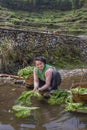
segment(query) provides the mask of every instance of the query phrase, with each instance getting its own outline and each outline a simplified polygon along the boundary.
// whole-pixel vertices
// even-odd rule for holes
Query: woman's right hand
[[[38,88],[34,88],[33,91],[35,92],[39,92]]]

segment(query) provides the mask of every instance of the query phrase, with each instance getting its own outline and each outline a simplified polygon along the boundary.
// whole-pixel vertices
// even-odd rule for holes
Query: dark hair
[[[41,56],[37,56],[39,57],[35,57],[34,62],[36,61],[40,61],[44,63],[45,64],[46,64],[46,60],[45,57]]]

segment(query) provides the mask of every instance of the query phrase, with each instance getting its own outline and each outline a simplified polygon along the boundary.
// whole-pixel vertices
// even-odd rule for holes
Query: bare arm
[[[39,80],[37,75],[35,71],[35,68],[34,71],[34,91],[36,91],[38,89],[39,85]]]

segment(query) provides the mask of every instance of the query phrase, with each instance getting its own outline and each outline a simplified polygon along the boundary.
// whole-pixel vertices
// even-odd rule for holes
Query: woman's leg
[[[60,73],[56,70],[54,70],[52,74],[51,86],[51,90],[55,90],[59,88],[58,87],[61,83],[61,77]]]
[[[39,87],[43,87],[41,86],[45,85],[45,81],[43,81],[39,79]]]
[[[42,92],[41,93],[45,98],[49,98],[50,97],[49,93],[50,95],[49,90],[50,89],[47,89]],[[43,87],[41,86],[45,85],[45,81],[43,81],[39,79],[39,87]]]

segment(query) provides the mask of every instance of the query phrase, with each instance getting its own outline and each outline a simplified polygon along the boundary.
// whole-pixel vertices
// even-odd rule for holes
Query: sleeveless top
[[[47,64],[45,64],[43,70],[41,71],[37,68],[36,67],[35,71],[39,79],[43,80],[41,81],[46,81],[45,72],[50,68],[54,69],[56,68]]]

